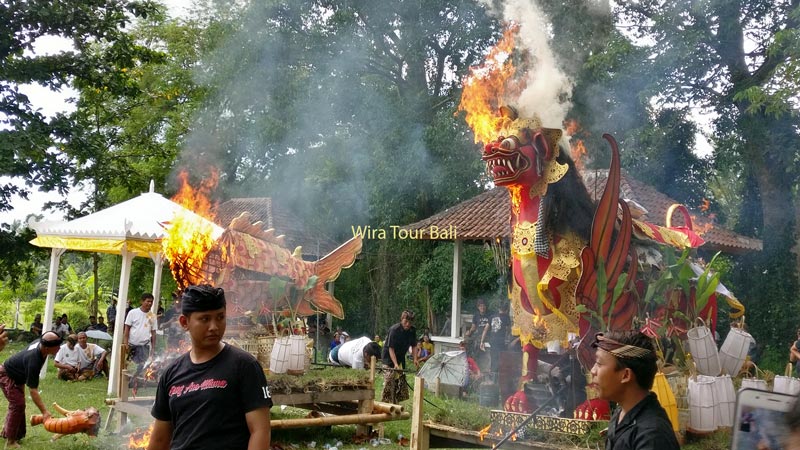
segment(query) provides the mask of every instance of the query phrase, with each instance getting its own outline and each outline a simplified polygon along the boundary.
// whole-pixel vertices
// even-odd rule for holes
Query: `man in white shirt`
[[[63,317],[59,316],[55,318],[55,322],[53,326],[53,330],[57,334],[63,339],[69,334],[69,326],[61,321]]]
[[[69,335],[64,343],[60,348],[54,359],[54,364],[58,371],[58,378],[66,381],[85,380],[87,377],[87,373],[80,368],[87,366],[87,361],[83,352],[77,345],[77,336],[73,335]]]
[[[105,349],[96,344],[88,342],[87,335],[85,332],[79,332],[77,336],[78,345],[83,352],[85,357],[84,363],[80,368],[81,371],[87,370],[91,370],[94,376],[98,376],[103,373],[108,377],[108,368],[106,362],[106,353]]]
[[[381,353],[381,347],[366,336],[353,340],[349,340],[335,347],[329,352],[328,359],[330,363],[356,369],[369,368],[370,361],[372,356],[379,358]]]
[[[129,349],[131,360],[138,364],[137,373],[142,368],[144,363],[152,356],[155,347],[157,324],[155,315],[151,310],[154,299],[153,295],[149,293],[144,293],[141,298],[141,304],[139,308],[133,309],[126,316],[124,328],[123,345]]]

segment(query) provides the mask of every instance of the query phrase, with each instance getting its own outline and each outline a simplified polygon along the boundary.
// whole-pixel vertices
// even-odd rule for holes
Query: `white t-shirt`
[[[83,351],[85,356],[88,361],[93,361],[101,357],[105,353],[105,349],[98,345],[93,343],[87,343],[87,347],[85,349],[81,348]]]
[[[364,369],[364,363],[363,350],[372,340],[367,337],[362,337],[357,339],[348,341],[341,345],[338,351],[338,355],[339,365],[350,367],[354,369]]]
[[[60,348],[54,359],[57,363],[80,367],[85,366],[88,362],[80,346],[76,344],[73,349],[70,349],[68,344],[64,343]]]
[[[151,311],[146,313],[139,308],[135,308],[129,312],[125,320],[125,324],[131,327],[129,335],[129,339],[128,343],[131,345],[143,345],[151,343],[151,331],[157,330],[156,315]]]

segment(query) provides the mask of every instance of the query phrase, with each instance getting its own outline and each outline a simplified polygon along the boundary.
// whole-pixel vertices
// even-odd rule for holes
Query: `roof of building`
[[[496,187],[423,220],[406,226],[404,228],[421,231],[422,237],[429,238],[429,231],[433,225],[443,230],[454,226],[459,240],[491,240],[497,238],[509,238],[511,234],[509,219],[510,215],[510,202],[507,190],[502,187]],[[623,173],[621,183],[621,197],[630,203],[638,204],[634,208],[645,215],[640,219],[657,225],[666,226],[666,213],[670,206],[677,202],[653,187],[632,178]],[[694,229],[706,242],[704,248],[723,251],[727,253],[739,253],[762,250],[762,240],[744,236],[723,228],[714,222],[713,218],[688,208],[692,217]],[[581,173],[591,198],[597,200],[602,193],[607,179],[608,170],[592,170]],[[678,214],[674,214],[672,226],[684,226],[683,218]]]

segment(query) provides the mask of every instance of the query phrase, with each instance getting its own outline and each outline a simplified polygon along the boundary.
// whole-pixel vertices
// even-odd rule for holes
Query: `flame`
[[[180,172],[178,176],[181,186],[177,193],[172,200],[195,213],[180,212],[174,216],[166,231],[168,236],[162,241],[162,246],[165,256],[169,259],[171,271],[180,288],[184,288],[191,284],[208,283],[212,282],[199,273],[206,256],[214,244],[214,239],[212,235],[212,224],[202,218],[213,219],[215,206],[209,199],[210,194],[216,187],[219,180],[219,170],[211,169],[209,178],[202,180],[199,187],[195,189],[188,183],[188,173],[184,170]]]
[[[714,228],[713,220],[717,215],[713,213],[706,216],[701,220],[698,220],[698,216],[694,215],[690,215],[692,220],[693,226],[693,230],[697,235],[701,236],[708,232]],[[706,220],[710,218],[712,220]]]
[[[702,202],[699,208],[701,212],[706,212],[709,210],[710,206],[710,202],[708,199],[704,198],[703,197]]]
[[[129,435],[128,449],[147,449],[149,445],[150,438],[153,431],[153,425],[152,423],[146,431],[140,428],[136,428],[134,432]]]
[[[520,29],[518,25],[511,24],[507,26],[501,39],[496,46],[491,49],[482,65],[470,68],[470,72],[463,84],[463,89],[458,111],[466,111],[465,120],[475,134],[474,143],[488,143],[495,139],[499,130],[506,126],[509,119],[502,117],[499,113],[499,107],[505,99],[519,93],[522,87],[514,78],[516,70],[511,61],[511,55],[514,49],[515,34]]]
[[[571,143],[571,155],[576,167],[581,172],[585,166],[584,159],[587,154],[587,151],[585,146],[583,140],[579,139],[574,142],[576,143]],[[564,122],[565,130],[565,134],[569,136],[573,136],[581,131],[581,127],[577,120],[573,119],[569,119]]]
[[[512,211],[515,216],[519,216],[520,212],[521,195],[522,185],[513,185],[507,186],[510,196]]]
[[[156,365],[152,364],[145,370],[145,371],[144,375],[146,380],[155,380],[157,374]]]
[[[491,423],[479,431],[478,435],[481,441],[483,441],[485,436],[489,433],[490,427],[491,429],[492,424]]]

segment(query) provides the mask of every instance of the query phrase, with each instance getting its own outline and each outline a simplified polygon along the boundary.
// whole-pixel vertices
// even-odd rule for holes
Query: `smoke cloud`
[[[515,106],[523,117],[532,117],[536,115],[542,120],[542,124],[547,127],[560,128],[571,106],[571,98],[573,83],[560,67],[548,41],[551,35],[549,20],[535,0],[505,0],[499,10],[496,8],[491,11],[506,21],[519,24],[518,41],[518,50],[527,51],[531,57],[528,71],[523,75],[526,87],[520,95]],[[490,0],[484,0],[488,5]]]

